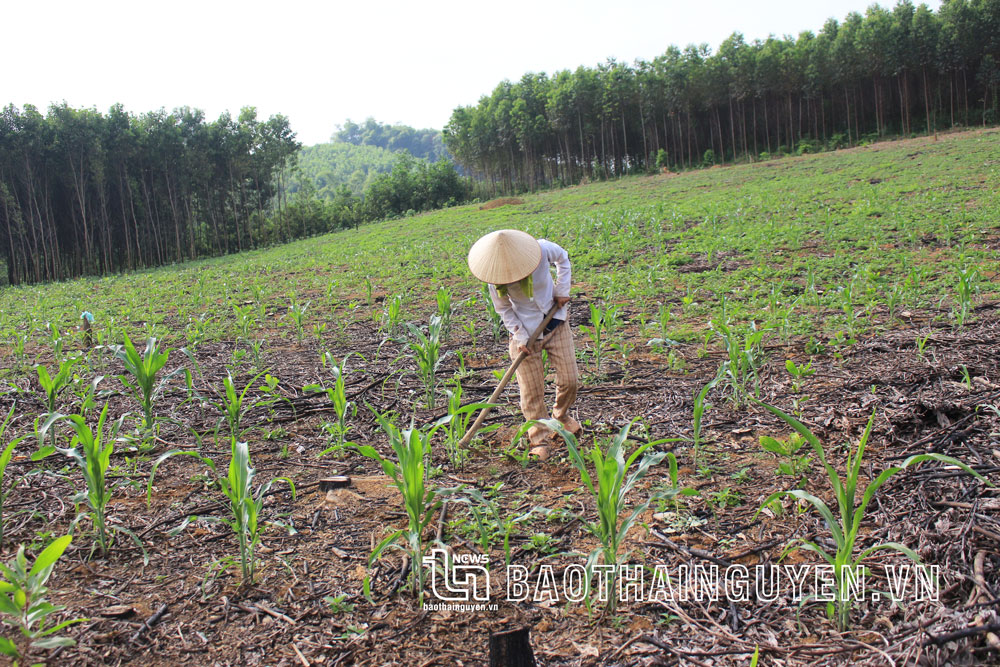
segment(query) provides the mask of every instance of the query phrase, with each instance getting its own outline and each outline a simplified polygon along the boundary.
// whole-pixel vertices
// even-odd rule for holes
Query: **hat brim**
[[[535,238],[525,232],[507,229],[493,232],[482,237],[473,245],[468,254],[468,263],[470,270],[478,279],[488,283],[499,285],[517,282],[531,274],[540,264],[542,257],[541,247]]]

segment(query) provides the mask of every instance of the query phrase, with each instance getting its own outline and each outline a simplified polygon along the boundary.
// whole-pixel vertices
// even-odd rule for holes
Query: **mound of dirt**
[[[519,205],[525,202],[519,198],[500,198],[488,202],[480,206],[478,210],[488,210],[501,207],[507,205]]]

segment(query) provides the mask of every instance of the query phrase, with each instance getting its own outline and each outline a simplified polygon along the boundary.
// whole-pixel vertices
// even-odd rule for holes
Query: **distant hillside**
[[[359,146],[374,146],[394,151],[408,150],[412,156],[434,162],[440,159],[450,157],[443,143],[441,130],[430,129],[417,129],[404,125],[392,125],[380,123],[369,117],[363,124],[357,124],[348,119],[345,123],[332,137],[333,141],[348,143]]]
[[[288,193],[293,194],[303,189],[303,179],[310,181],[318,196],[331,200],[343,184],[356,196],[360,196],[378,174],[389,173],[404,151],[421,161],[451,160],[443,144],[441,131],[429,129],[418,130],[408,126],[382,124],[369,117],[362,125],[349,120],[335,132],[330,143],[302,148],[298,155],[299,160],[298,171],[288,178]]]
[[[310,180],[318,196],[332,200],[340,185],[346,185],[354,196],[360,196],[377,174],[390,172],[402,153],[374,146],[338,142],[305,147],[298,153],[298,167],[300,176],[289,177],[288,193],[295,193],[302,189],[302,179]]]

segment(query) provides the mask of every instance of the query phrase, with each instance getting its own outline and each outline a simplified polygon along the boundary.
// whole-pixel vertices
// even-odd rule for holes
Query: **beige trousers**
[[[564,322],[540,341],[531,345],[532,353],[523,360],[516,373],[520,391],[520,405],[526,421],[548,418],[549,414],[545,403],[545,381],[541,349],[547,350],[548,359],[556,374],[556,398],[551,417],[563,423],[567,431],[576,434],[580,429],[580,424],[568,413],[577,396],[579,376],[576,362],[573,336],[569,322]],[[550,429],[540,426],[533,426],[528,433],[532,446],[541,444],[552,435]],[[519,353],[515,339],[511,338],[509,345],[510,356],[513,360]]]

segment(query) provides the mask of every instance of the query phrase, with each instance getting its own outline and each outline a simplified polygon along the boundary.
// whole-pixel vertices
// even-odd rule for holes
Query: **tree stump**
[[[536,663],[530,643],[528,626],[522,628],[490,634],[489,647],[489,667],[536,667]]]

